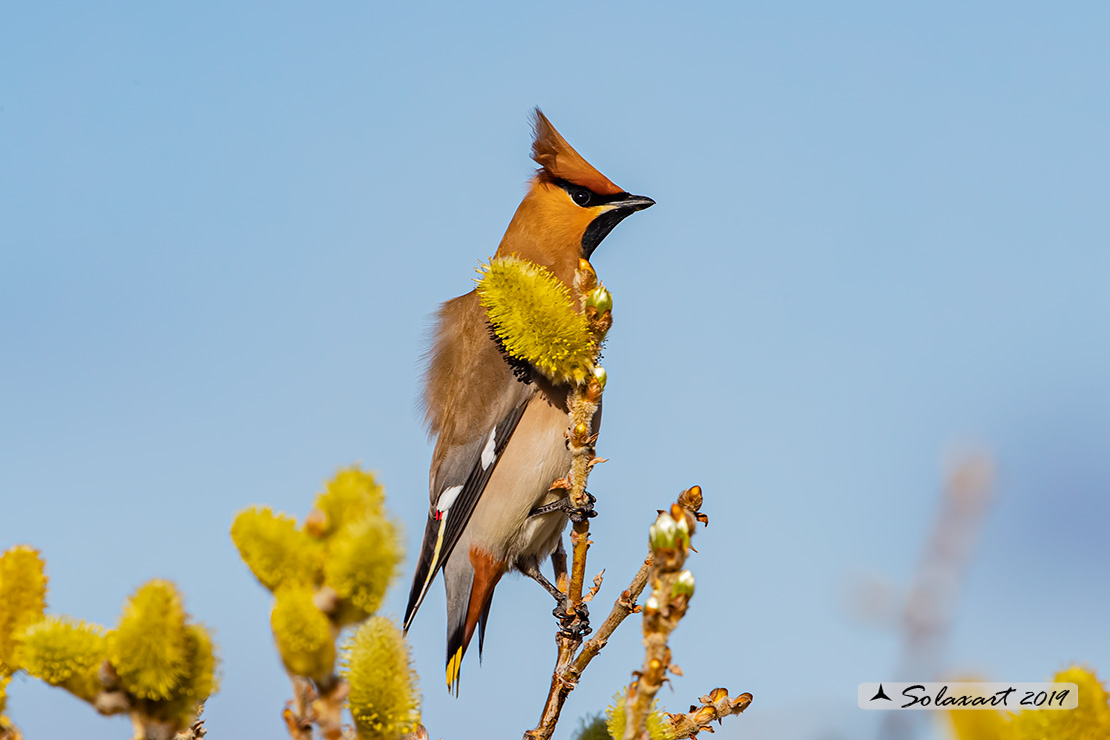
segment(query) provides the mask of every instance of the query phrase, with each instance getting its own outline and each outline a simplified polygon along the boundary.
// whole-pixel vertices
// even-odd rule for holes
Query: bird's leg
[[[569,598],[565,591],[561,590],[544,576],[535,562],[528,562],[520,566],[520,571],[537,582],[556,599],[557,604],[552,613],[560,622],[562,631],[575,636],[582,637],[589,634],[592,630],[588,623],[588,609],[584,603],[577,606],[573,614],[569,612]],[[566,580],[565,557],[565,551],[563,557],[563,573],[556,575],[557,580]]]
[[[556,549],[551,556],[552,564],[555,576],[555,583],[560,592],[567,593],[568,589],[568,581],[567,558],[562,539],[560,536]]]
[[[566,599],[566,594],[553,584],[543,575],[538,566],[534,561],[529,561],[521,565],[520,569],[523,574],[533,579],[552,595],[560,605],[563,605]]]

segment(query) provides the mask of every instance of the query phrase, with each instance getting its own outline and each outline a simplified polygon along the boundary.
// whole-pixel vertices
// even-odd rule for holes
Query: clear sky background
[[[599,498],[589,569],[608,569],[599,604],[608,605],[644,556],[648,523],[686,485],[701,483],[712,524],[696,541],[697,595],[671,646],[685,673],[661,699],[676,712],[716,685],[756,695],[749,713],[722,726],[720,738],[824,740],[875,736],[875,716],[855,709],[857,683],[891,677],[899,652],[898,634],[855,620],[843,597],[867,573],[906,586],[936,512],[948,454],[978,444],[997,456],[998,487],[961,600],[945,666],[1002,681],[1042,681],[1071,661],[1088,661],[1109,676],[1110,448],[1110,5],[1036,3],[717,3],[407,4],[233,3],[4,3],[0,21],[0,547],[23,541],[42,549],[48,564],[51,610],[112,625],[127,594],[150,577],[172,578],[186,592],[189,612],[213,628],[223,656],[223,689],[206,711],[212,737],[281,737],[280,711],[289,691],[267,628],[271,596],[255,582],[227,536],[235,511],[258,502],[302,516],[326,478],[354,461],[378,472],[414,552],[422,531],[430,450],[416,405],[429,318],[439,302],[471,289],[475,266],[494,251],[531,173],[527,111],[538,103],[580,153],[621,186],[659,201],[619,226],[593,258],[615,298],[604,428],[591,487]],[[498,587],[483,664],[468,654],[458,701],[443,688],[445,604],[437,583],[410,633],[433,738],[516,737],[538,718],[554,658],[549,596],[516,577]],[[11,686],[9,712],[30,738],[125,738],[129,727],[33,680]],[[630,621],[591,668],[567,705],[559,739],[608,702],[641,661],[638,624]],[[412,565],[408,562],[385,611],[402,612]]]

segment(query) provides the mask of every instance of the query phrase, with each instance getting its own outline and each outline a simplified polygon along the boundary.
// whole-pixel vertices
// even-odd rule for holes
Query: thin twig
[[[669,636],[684,615],[688,604],[688,597],[682,596],[667,600],[664,595],[670,593],[678,577],[678,571],[659,574],[656,580],[657,585],[644,610],[644,633],[645,657],[643,667],[629,689],[627,700],[625,734],[623,740],[636,740],[644,734],[647,717],[650,713],[655,697],[665,681],[668,669],[671,665],[671,654],[668,644]]]
[[[645,587],[652,559],[650,553],[627,589],[617,598],[608,616],[594,636],[583,645],[576,658],[572,650],[567,660],[563,660],[564,652],[560,643],[559,659],[554,670],[551,685],[539,726],[526,734],[525,738],[550,738],[567,698],[577,685],[582,673],[592,660],[606,645],[609,637],[626,617],[638,610],[635,602]]]
[[[346,704],[350,691],[348,683],[334,674],[325,682],[316,682],[304,677],[290,674],[295,699],[286,704],[283,717],[292,740],[311,740],[314,725],[324,740],[344,740],[355,735],[342,724],[342,711]]]
[[[627,589],[617,598],[609,615],[593,637],[584,644],[570,671],[565,678],[572,683],[576,684],[582,673],[592,660],[605,646],[609,638],[618,626],[631,614],[638,610],[635,602],[646,585],[653,558],[649,553]]]
[[[595,457],[593,443],[597,438],[591,434],[593,419],[600,397],[600,387],[594,395],[589,387],[575,387],[570,394],[570,443],[572,455],[572,464],[568,478],[571,487],[568,493],[572,507],[583,511],[589,504],[586,489],[590,469],[589,462]],[[584,516],[574,523],[571,536],[572,548],[572,562],[568,592],[570,607],[568,611],[572,611],[581,604],[586,570],[586,553],[589,547],[589,518]],[[597,385],[595,380],[590,385]]]
[[[583,586],[585,579],[586,557],[589,546],[589,517],[581,515],[575,523],[571,534],[572,560],[566,608],[568,623],[556,635],[557,656],[548,695],[538,725],[523,736],[531,740],[547,740],[552,736],[566,698],[575,686],[566,679],[585,634],[575,627],[583,610]],[[572,507],[583,511],[589,504],[586,485],[591,467],[589,463],[594,457],[593,443],[597,440],[591,433],[593,418],[600,399],[600,387],[595,379],[585,387],[573,389],[570,394],[570,430],[568,436],[572,454],[572,464],[568,479],[570,486],[568,493]]]
[[[572,456],[571,467],[567,476],[569,501],[573,511],[577,512],[570,537],[572,547],[570,576],[567,585],[566,618],[556,636],[557,656],[548,695],[538,725],[523,735],[527,740],[549,740],[553,733],[567,695],[575,686],[567,677],[584,638],[587,633],[583,595],[590,530],[587,509],[590,504],[586,488],[589,474],[597,459],[594,448],[597,436],[594,432],[594,416],[599,406],[602,393],[602,385],[596,374],[568,392],[569,429],[567,436]],[[596,274],[587,260],[582,259],[575,274],[574,287],[598,347],[612,323],[611,309],[606,308],[600,312],[597,305],[587,305],[586,293],[597,286]]]
[[[645,655],[643,666],[627,690],[624,740],[636,740],[646,735],[646,723],[656,695],[666,680],[668,670],[674,671],[667,639],[684,615],[693,592],[692,575],[682,570],[690,547],[690,539],[699,521],[707,523],[707,518],[700,513],[702,498],[700,487],[694,486],[682,493],[669,512],[661,512],[650,534],[654,557],[650,577],[653,588],[652,596],[645,602],[643,624]]]
[[[19,729],[5,717],[0,714],[0,740],[22,740],[23,736]]]
[[[345,736],[345,730],[342,724],[342,711],[349,697],[350,689],[347,681],[332,675],[326,686],[317,684],[318,697],[313,703],[313,711],[315,722],[321,736],[326,740],[342,740]]]
[[[654,563],[654,555],[650,552],[627,588],[615,601],[609,615],[592,638],[583,645],[580,639],[576,644],[561,633],[557,637],[559,652],[549,691],[539,726],[523,735],[526,740],[545,740],[551,737],[566,700],[577,684],[587,666],[605,646],[616,628],[631,614],[636,613],[639,609],[635,602],[646,586]],[[676,503],[689,527],[694,527],[696,522],[708,523],[708,517],[700,512],[702,499],[700,487],[695,486],[681,493]],[[581,648],[576,657],[573,652]]]
[[[690,712],[681,714],[669,714],[668,718],[674,733],[674,737],[679,739],[692,737],[702,730],[714,731],[710,725],[714,721],[720,722],[724,717],[742,713],[751,703],[753,698],[750,693],[744,693],[730,700],[727,688],[715,688],[706,696],[700,697],[701,707],[691,707]]]
[[[950,472],[937,516],[927,542],[904,608],[902,653],[895,676],[899,680],[936,681],[941,671],[946,644],[958,602],[959,590],[965,578],[990,502],[993,486],[994,462],[986,453],[977,453],[960,460]],[[920,720],[914,713],[888,712],[880,725],[879,736],[885,740],[911,740],[919,734]]]
[[[294,698],[287,703],[282,715],[292,740],[312,740],[312,727],[313,723],[312,704],[316,697],[316,692],[310,680],[301,676],[290,675]]]
[[[200,740],[207,736],[207,731],[204,725],[204,720],[199,717],[203,710],[203,703],[198,712],[198,717],[191,726],[179,732],[174,740]]]

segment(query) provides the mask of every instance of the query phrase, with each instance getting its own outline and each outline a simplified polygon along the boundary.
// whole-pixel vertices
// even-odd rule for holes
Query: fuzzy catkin
[[[551,271],[535,263],[510,256],[494,259],[480,270],[482,276],[478,282],[477,293],[497,336],[508,353],[515,358],[528,362],[553,381],[581,383],[591,374],[597,346],[586,318],[573,307],[568,289]]]
[[[349,702],[360,740],[393,740],[410,731],[420,720],[420,698],[417,676],[412,667],[407,645],[401,632],[392,621],[383,617],[373,617],[365,622],[344,646],[344,660],[343,673],[350,685]]]
[[[185,614],[178,592],[171,582],[155,579],[140,587],[126,604],[116,628],[108,637],[109,658],[124,687],[135,696],[146,699],[163,700],[171,697],[186,669],[186,647]]]

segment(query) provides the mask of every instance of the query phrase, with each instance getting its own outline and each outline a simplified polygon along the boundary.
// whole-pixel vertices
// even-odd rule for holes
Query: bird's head
[[[502,242],[499,254],[513,253],[554,268],[571,259],[575,265],[580,257],[589,258],[600,243],[621,220],[635,212],[655,205],[649,197],[632,195],[624,191],[591,165],[567,143],[542,112],[536,108],[533,120],[535,134],[532,146],[532,157],[540,166]]]

